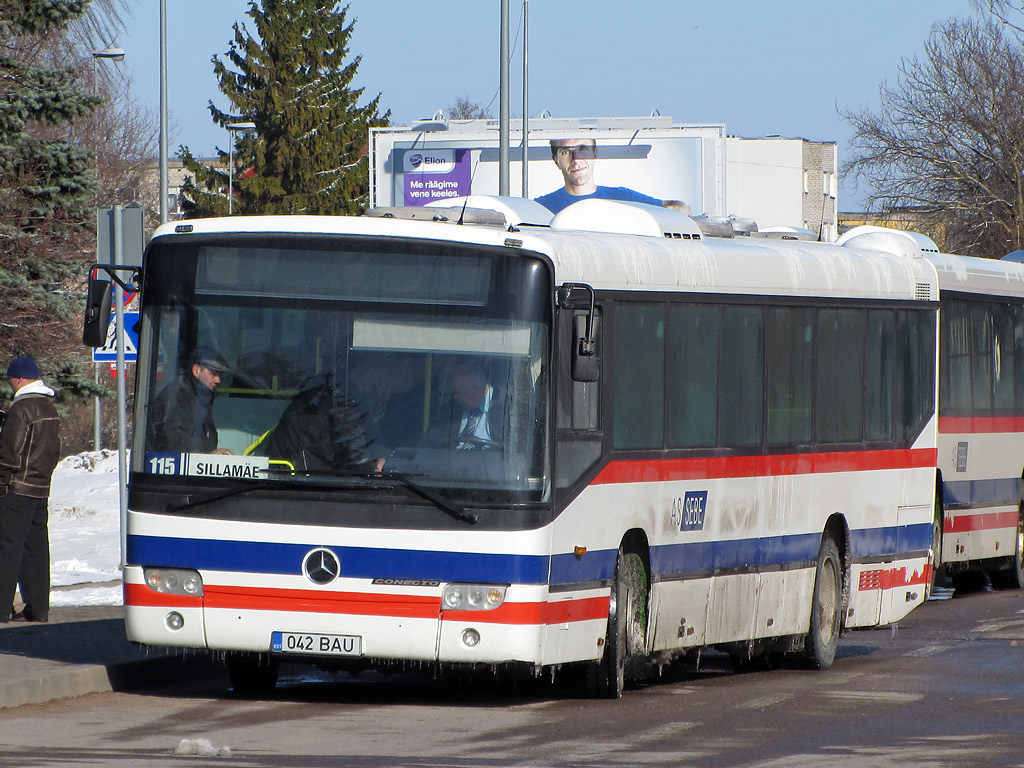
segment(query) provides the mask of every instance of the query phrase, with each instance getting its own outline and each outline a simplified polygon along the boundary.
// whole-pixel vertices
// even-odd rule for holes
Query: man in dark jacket
[[[367,452],[369,448],[361,416],[353,404],[340,397],[331,375],[320,374],[307,379],[282,415],[278,423],[256,450],[256,454],[290,462],[295,468],[310,471],[348,470],[381,471],[384,459],[371,459]]]
[[[48,500],[51,476],[60,455],[59,418],[52,401],[54,391],[42,383],[38,366],[31,356],[21,356],[10,363],[7,373],[14,395],[0,435],[0,574],[0,623],[15,620],[46,622],[48,617],[49,601],[49,581]],[[24,606],[21,612],[13,614],[13,600],[16,586],[20,583]]]
[[[231,453],[226,449],[218,449],[218,435],[212,412],[215,390],[228,366],[223,358],[212,348],[198,347],[191,356],[188,369],[164,389],[156,398],[147,419],[147,450],[183,453]]]

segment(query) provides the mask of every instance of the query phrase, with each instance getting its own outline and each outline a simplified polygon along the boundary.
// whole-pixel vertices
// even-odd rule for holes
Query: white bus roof
[[[1014,260],[981,258],[942,253],[932,239],[920,233],[877,226],[861,226],[850,230],[838,239],[836,243],[867,248],[876,248],[894,253],[917,246],[925,258],[935,265],[939,282],[940,291],[948,291],[1012,297],[1024,297],[1024,264]]]
[[[160,226],[153,240],[185,234],[224,233],[342,234],[449,241],[491,246],[519,248],[547,255],[555,266],[555,283],[584,282],[600,290],[662,291],[871,299],[937,300],[936,273],[931,261],[908,254],[896,255],[873,249],[814,242],[765,239],[699,237],[699,230],[685,214],[637,204],[600,200],[592,209],[603,222],[603,231],[566,228],[574,224],[582,227],[590,216],[565,216],[552,227],[459,225],[444,215],[433,221],[419,208],[414,219],[395,218],[394,208],[384,215],[355,217],[307,216],[243,216],[183,221]],[[672,234],[648,229],[642,234],[624,234],[630,228],[616,224],[615,219],[663,223],[670,220],[676,230],[692,224],[691,239],[676,238]],[[473,202],[488,211],[501,210],[486,199]]]

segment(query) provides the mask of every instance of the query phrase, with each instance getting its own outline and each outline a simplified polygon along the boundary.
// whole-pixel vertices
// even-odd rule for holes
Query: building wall
[[[838,160],[837,144],[830,142],[812,142],[798,138],[769,137],[756,139],[729,137],[726,141],[726,196],[728,212],[737,216],[753,218],[761,229],[776,226],[794,226],[821,233],[824,240],[834,240],[838,233],[836,225],[838,214],[837,196],[838,182],[836,171]]]
[[[168,160],[168,210],[170,220],[180,219],[182,215],[180,200],[180,192],[187,178],[191,175],[184,167],[180,160]],[[143,185],[141,202],[147,210],[152,213],[154,218],[159,217],[159,164],[158,160],[153,160],[146,169]],[[219,163],[219,158],[200,158],[201,162],[207,165],[215,165]]]

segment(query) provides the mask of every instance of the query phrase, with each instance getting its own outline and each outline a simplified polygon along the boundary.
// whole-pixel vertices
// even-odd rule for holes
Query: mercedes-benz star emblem
[[[325,585],[336,579],[340,574],[340,561],[334,552],[325,548],[320,548],[310,551],[305,557],[303,563],[303,571],[309,580],[319,585]]]

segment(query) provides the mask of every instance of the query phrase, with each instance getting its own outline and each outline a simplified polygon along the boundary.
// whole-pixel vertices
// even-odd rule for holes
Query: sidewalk
[[[126,640],[122,607],[102,606],[98,607],[51,607],[48,623],[12,622],[0,625],[0,709],[93,693],[134,689],[178,681],[194,675],[218,674],[221,666],[206,653],[178,649],[148,648],[135,646]]]

